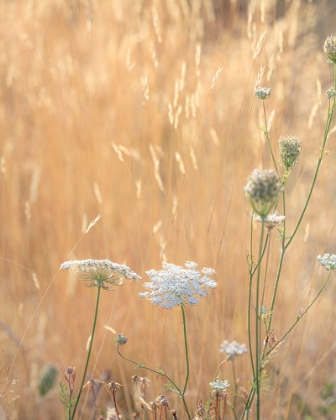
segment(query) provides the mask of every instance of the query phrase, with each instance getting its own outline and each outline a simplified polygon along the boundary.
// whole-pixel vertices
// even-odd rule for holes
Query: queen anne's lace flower
[[[301,151],[301,145],[302,141],[300,138],[290,135],[279,138],[280,157],[281,157],[282,164],[287,170],[297,164],[297,159]]]
[[[226,390],[230,385],[228,381],[226,380],[222,381],[218,379],[216,379],[216,381],[210,383],[209,385],[212,390],[221,392]]]
[[[326,92],[326,94],[328,98],[328,99],[335,98],[336,98],[336,89],[332,87],[330,87]]]
[[[247,184],[244,188],[245,193],[252,206],[253,210],[257,214],[264,220],[276,203],[279,195],[284,189],[283,185],[277,173],[273,170],[264,170],[254,169],[248,180]]]
[[[226,353],[228,355],[227,360],[234,360],[236,357],[248,352],[248,350],[245,344],[240,344],[236,341],[229,342],[228,340],[224,340],[221,344],[220,346],[220,350],[218,350],[222,353]]]
[[[334,254],[325,254],[322,256],[318,256],[317,258],[325,269],[329,271],[332,270],[332,271],[336,271],[336,255]]]
[[[150,290],[149,292],[140,293],[139,296],[148,299],[156,306],[160,306],[166,309],[170,309],[176,306],[186,304],[195,305],[200,301],[196,296],[206,297],[207,290],[216,288],[217,283],[207,276],[215,275],[215,270],[208,268],[204,268],[200,271],[196,270],[197,264],[193,262],[185,262],[186,268],[169,263],[163,261],[162,265],[163,269],[159,271],[151,270],[146,272],[151,282],[144,283],[144,287]]]
[[[271,92],[271,88],[259,87],[258,86],[255,90],[255,96],[260,99],[263,100],[268,99],[270,96]]]
[[[335,35],[331,35],[327,37],[324,44],[324,50],[325,54],[327,57],[329,62],[332,63],[336,63],[336,37]]]
[[[69,269],[77,271],[81,280],[89,282],[88,287],[99,286],[107,290],[111,290],[112,289],[104,284],[106,283],[116,285],[123,281],[124,279],[135,280],[141,279],[142,278],[132,271],[129,267],[112,262],[108,260],[99,260],[88,259],[84,260],[74,260],[65,262],[61,265],[61,269],[64,270]]]
[[[285,219],[285,216],[279,215],[275,212],[272,214],[270,214],[263,219],[259,216],[255,216],[255,220],[261,223],[264,222],[264,226],[269,230],[270,230],[281,225]]]

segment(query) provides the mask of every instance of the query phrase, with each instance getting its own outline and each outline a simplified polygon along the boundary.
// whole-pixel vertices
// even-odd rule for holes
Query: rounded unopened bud
[[[75,368],[71,366],[68,366],[65,371],[67,373],[65,374],[71,375],[74,371]]]
[[[324,52],[330,62],[336,64],[336,37],[335,35],[331,35],[327,37],[324,44]]]
[[[117,334],[117,335],[114,340],[117,346],[121,346],[125,345],[128,341],[127,337],[122,333],[121,334]]]
[[[40,373],[38,385],[38,392],[40,397],[44,397],[53,387],[55,384],[58,374],[58,370],[53,364],[49,364],[45,366],[44,366],[41,371]]]
[[[283,191],[283,185],[279,177],[274,170],[263,170],[255,169],[248,179],[247,185],[243,188],[247,197],[255,213],[259,215],[263,220],[268,215],[275,205],[278,199],[279,194]]]
[[[279,137],[279,143],[280,153],[282,164],[287,170],[291,167],[297,165],[297,159],[300,153],[301,149],[301,144],[302,142],[300,138],[293,136]]]
[[[260,99],[263,100],[268,99],[270,96],[271,92],[271,88],[259,87],[258,86],[255,90],[255,96]]]

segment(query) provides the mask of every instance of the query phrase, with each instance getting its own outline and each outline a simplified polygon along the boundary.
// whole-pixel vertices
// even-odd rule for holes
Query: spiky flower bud
[[[331,35],[327,37],[324,44],[324,52],[330,62],[336,64],[336,35]]]
[[[255,96],[260,99],[263,100],[268,99],[270,96],[271,92],[271,88],[260,87],[258,86],[255,90]]]
[[[255,213],[259,215],[263,220],[268,215],[275,205],[278,199],[279,194],[283,191],[283,185],[279,177],[274,170],[263,170],[255,169],[248,179],[247,185],[243,188],[247,197]]]
[[[53,364],[49,364],[45,366],[41,370],[38,383],[38,391],[39,395],[41,398],[45,396],[54,386],[55,385],[58,374],[58,370]]]
[[[301,149],[301,144],[302,142],[300,138],[293,136],[289,135],[289,136],[279,138],[279,144],[281,160],[283,165],[287,171],[291,167],[297,165],[297,159],[300,153]]]

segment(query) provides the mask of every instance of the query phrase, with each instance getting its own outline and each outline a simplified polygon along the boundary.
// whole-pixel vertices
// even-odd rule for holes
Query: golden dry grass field
[[[150,377],[149,401],[162,394],[162,378],[136,368],[117,357],[112,329],[129,337],[122,353],[142,363],[162,368],[180,384],[185,374],[181,317],[179,309],[164,310],[137,296],[150,268],[160,269],[163,259],[181,266],[187,260],[216,269],[218,287],[196,306],[186,308],[191,370],[187,399],[193,413],[200,398],[205,402],[218,365],[223,359],[218,346],[225,339],[247,343],[247,307],[248,273],[246,254],[249,247],[250,207],[242,191],[253,168],[270,168],[272,164],[262,130],[263,118],[262,102],[253,96],[256,83],[273,89],[271,96],[265,103],[272,144],[278,161],[278,137],[290,134],[302,137],[302,152],[287,185],[287,230],[293,229],[306,200],[316,164],[329,105],[325,92],[333,83],[333,67],[324,60],[323,42],[335,29],[336,8],[333,2],[294,0],[279,1],[169,0],[13,0],[0,3],[0,100],[1,154],[0,321],[1,392],[15,356],[6,391],[0,399],[0,419],[66,419],[65,411],[59,400],[59,385],[41,402],[36,391],[39,372],[45,364],[52,363],[60,369],[75,365],[78,385],[86,355],[86,344],[91,331],[96,289],[89,289],[67,272],[59,271],[60,264],[68,259],[103,258],[127,265],[144,279],[102,294],[88,377],[98,378],[110,368],[113,380],[124,385],[117,397],[121,413],[128,420],[136,409],[130,377],[135,374]],[[321,297],[286,340],[267,369],[269,390],[263,396],[262,419],[332,419],[336,395],[320,396],[326,386],[336,385],[336,335],[335,278],[334,274]],[[336,253],[335,132],[328,139],[329,154],[324,159],[310,205],[285,261],[273,318],[275,334],[280,337],[317,293],[326,275],[315,258],[325,252]],[[279,242],[276,232],[272,233],[266,301],[270,301],[279,258]],[[247,354],[236,361],[236,372],[240,384],[248,390],[252,376]],[[78,418],[92,419],[92,396],[87,388],[83,393]],[[174,394],[164,393],[171,407],[176,407],[181,420],[185,418],[180,400]],[[111,395],[102,387],[96,401],[102,411],[111,403]],[[224,364],[220,371],[221,378],[233,381],[231,368]],[[100,213],[101,217],[86,234],[87,227]],[[233,418],[229,410],[225,418]]]

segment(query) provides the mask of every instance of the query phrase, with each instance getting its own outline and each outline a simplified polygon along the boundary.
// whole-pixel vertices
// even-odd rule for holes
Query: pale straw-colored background
[[[145,270],[161,267],[162,259],[182,266],[187,259],[217,270],[218,287],[196,307],[186,307],[191,357],[191,374],[187,399],[193,412],[200,397],[205,402],[218,364],[224,359],[218,348],[224,338],[247,343],[247,299],[248,277],[246,254],[249,243],[250,209],[242,190],[252,169],[272,167],[262,132],[262,103],[252,95],[259,76],[261,86],[272,87],[272,97],[265,102],[273,147],[278,161],[277,141],[280,135],[293,134],[302,138],[302,154],[287,183],[287,228],[292,231],[307,197],[323,133],[328,103],[325,92],[333,83],[332,66],[324,61],[323,46],[325,37],[334,31],[335,4],[325,1],[273,1],[165,0],[81,1],[49,0],[40,1],[3,1],[0,6],[0,65],[1,188],[0,303],[1,382],[2,390],[20,339],[29,328],[15,360],[5,396],[0,401],[3,411],[12,419],[65,419],[57,387],[39,407],[36,389],[37,375],[45,363],[54,363],[59,369],[75,365],[79,384],[94,311],[95,289],[89,289],[65,272],[58,272],[60,264],[67,259],[104,258],[127,265],[146,280]],[[143,288],[140,283],[103,293],[89,374],[98,379],[106,368],[111,368],[114,380],[125,385],[118,397],[121,411],[127,418],[133,409],[131,375],[149,376],[152,383],[147,395],[150,401],[162,393],[162,380],[117,359],[112,333],[105,326],[124,333],[130,341],[122,352],[142,363],[160,367],[181,384],[185,375],[180,311],[157,308],[137,296]],[[320,391],[327,382],[335,383],[335,280],[334,275],[321,298],[286,341],[268,368],[270,390],[263,398],[263,417],[269,419],[302,419],[309,408],[313,418],[319,418]],[[316,255],[336,251],[335,230],[335,134],[332,134],[309,210],[286,257],[274,318],[275,335],[281,336],[316,294],[327,273],[317,265]],[[269,303],[279,255],[279,237],[273,232],[266,295]],[[236,371],[242,386],[249,390],[251,376],[248,355],[236,360]],[[103,411],[112,399],[103,388],[97,403]],[[184,419],[181,404],[176,396],[167,393],[166,398]],[[220,378],[232,381],[231,365],[223,365]],[[84,235],[87,226],[101,213],[101,219]],[[82,418],[89,418],[89,400]],[[259,236],[259,226],[255,226],[255,238]]]

